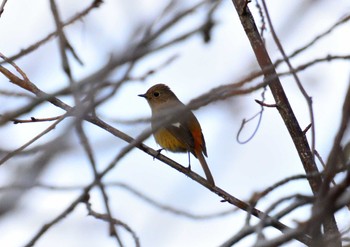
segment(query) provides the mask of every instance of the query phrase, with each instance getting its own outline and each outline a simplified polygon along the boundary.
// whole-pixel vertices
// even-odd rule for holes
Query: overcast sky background
[[[149,128],[149,124],[121,124],[114,120],[130,120],[150,116],[150,109],[145,100],[136,96],[157,83],[164,83],[170,86],[180,99],[185,103],[217,86],[238,81],[258,69],[251,49],[231,1],[224,1],[214,17],[218,23],[214,30],[210,44],[204,44],[201,36],[197,35],[180,44],[148,57],[136,67],[133,75],[138,76],[158,66],[174,55],[179,56],[176,60],[143,82],[136,81],[126,84],[116,96],[97,110],[101,118],[134,137]],[[239,199],[248,200],[253,194],[288,176],[303,173],[303,169],[290,137],[276,109],[265,109],[259,130],[253,139],[245,145],[238,144],[235,138],[242,120],[252,116],[260,109],[254,100],[259,98],[262,91],[242,97],[238,97],[214,103],[196,110],[195,114],[200,122],[206,139],[208,154],[207,160],[217,185]],[[204,220],[193,220],[160,210],[144,202],[137,197],[118,187],[110,187],[108,191],[114,216],[128,224],[137,234],[143,246],[218,246],[235,233],[244,225],[245,214],[239,211],[228,216]],[[157,17],[166,3],[153,0],[141,1],[106,0],[99,8],[94,10],[85,18],[66,29],[67,36],[83,62],[84,67],[72,61],[74,77],[78,80],[105,64],[112,52],[116,54],[127,47],[133,28],[140,23],[149,21]],[[138,150],[132,150],[105,179],[104,181],[123,182],[160,202],[191,213],[201,215],[224,211],[233,207],[229,204],[220,202],[220,198],[185,176]],[[315,115],[316,147],[321,156],[326,158],[338,127],[342,104],[349,81],[349,62],[337,61],[330,63],[322,63],[298,74],[308,93],[312,96]],[[275,29],[288,55],[332,25],[350,11],[350,3],[346,0],[330,1],[266,1]],[[81,191],[49,191],[41,189],[33,189],[22,197],[17,207],[0,219],[0,246],[12,247],[23,246],[46,223],[55,217],[79,195]],[[29,1],[18,0],[8,2],[0,21],[0,53],[10,56],[45,36],[55,28],[48,0]],[[108,237],[108,225],[87,215],[85,207],[82,203],[75,211],[45,234],[37,243],[36,247],[81,246],[115,246],[115,239]],[[53,40],[16,62],[39,88],[50,93],[66,86],[68,82],[61,68],[57,40]],[[57,185],[85,185],[93,181],[93,174],[75,133],[72,131],[68,151],[57,157],[40,178],[40,182]],[[294,66],[328,55],[344,55],[350,53],[350,32],[348,23],[338,28],[306,52],[291,60]],[[84,124],[94,149],[99,169],[104,169],[126,143],[90,124]],[[14,125],[10,123],[0,128],[0,147],[11,150],[20,147],[51,123],[41,123]],[[284,76],[281,80],[294,111],[303,129],[310,123],[306,102],[293,80]],[[279,197],[296,193],[311,194],[307,181],[297,181],[278,189],[259,204],[258,208],[263,210]],[[85,1],[74,1],[62,0],[57,2],[64,21],[86,7]],[[0,185],[5,185],[12,180],[11,174],[26,163],[22,161],[9,161],[0,168]],[[204,12],[198,11],[181,23],[170,33],[169,37],[202,22]],[[50,117],[63,113],[60,109],[46,104],[25,117]],[[0,112],[6,112],[24,104],[16,99],[0,96]],[[292,221],[305,219],[310,211],[307,206],[282,221],[292,227],[297,225]],[[95,211],[104,212],[99,190],[94,189],[91,194],[91,202]],[[268,30],[265,34],[267,46],[273,61],[281,56],[273,43]],[[344,230],[349,224],[349,212],[344,210],[337,214],[340,230]],[[37,143],[44,143],[62,132],[69,125],[68,120]],[[169,157],[182,164],[187,165],[187,155],[164,152]],[[20,91],[0,75],[0,89]],[[250,135],[256,124],[255,120],[246,127],[242,134],[243,140]],[[192,158],[192,169],[203,176],[198,160]],[[128,246],[134,246],[131,236],[121,230]],[[256,239],[249,238],[237,246],[250,246]],[[144,142],[152,148],[158,148],[152,137]],[[253,2],[250,6],[259,24],[259,18]],[[266,95],[267,103],[274,103],[268,89]],[[190,7],[196,1],[180,1]],[[72,105],[72,99],[61,97],[64,101]],[[308,11],[303,11],[309,2],[313,5]],[[120,72],[115,72],[110,78],[118,78]],[[291,242],[289,246],[302,246],[296,242]],[[285,71],[287,67],[281,66],[277,71]],[[270,234],[278,232],[271,229]]]

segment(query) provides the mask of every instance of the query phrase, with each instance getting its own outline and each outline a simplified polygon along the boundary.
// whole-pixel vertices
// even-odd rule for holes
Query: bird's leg
[[[188,162],[189,160],[188,170],[192,171],[191,170],[190,157],[190,152],[188,152]]]
[[[153,157],[153,160],[158,157],[161,153],[162,150],[165,150],[163,148],[156,150],[157,154]]]

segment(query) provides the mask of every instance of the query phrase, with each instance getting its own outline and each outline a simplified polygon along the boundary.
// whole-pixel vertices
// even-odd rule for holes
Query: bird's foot
[[[153,157],[153,160],[157,158],[161,153],[161,151],[164,149],[163,148],[156,150],[157,154]]]

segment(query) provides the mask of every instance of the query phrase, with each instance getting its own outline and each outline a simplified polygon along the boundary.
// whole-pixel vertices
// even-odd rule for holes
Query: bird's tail
[[[215,186],[215,183],[212,175],[210,171],[207,163],[202,153],[203,152],[196,152],[196,155],[203,169],[208,182],[213,186]]]

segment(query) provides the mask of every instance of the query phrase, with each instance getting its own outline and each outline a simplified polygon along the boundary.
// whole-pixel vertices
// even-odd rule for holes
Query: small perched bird
[[[153,134],[156,141],[162,148],[174,152],[190,152],[198,159],[205,173],[208,182],[213,186],[215,186],[214,180],[205,159],[203,155],[207,156],[207,154],[205,142],[201,127],[195,115],[189,110],[184,105],[170,89],[169,87],[163,84],[157,84],[148,89],[148,91],[144,94],[137,95],[145,98],[149,104],[152,112],[152,119],[151,124],[153,130],[160,119],[168,114],[172,114],[172,110],[177,109],[185,111],[179,118],[172,123],[160,128]]]

